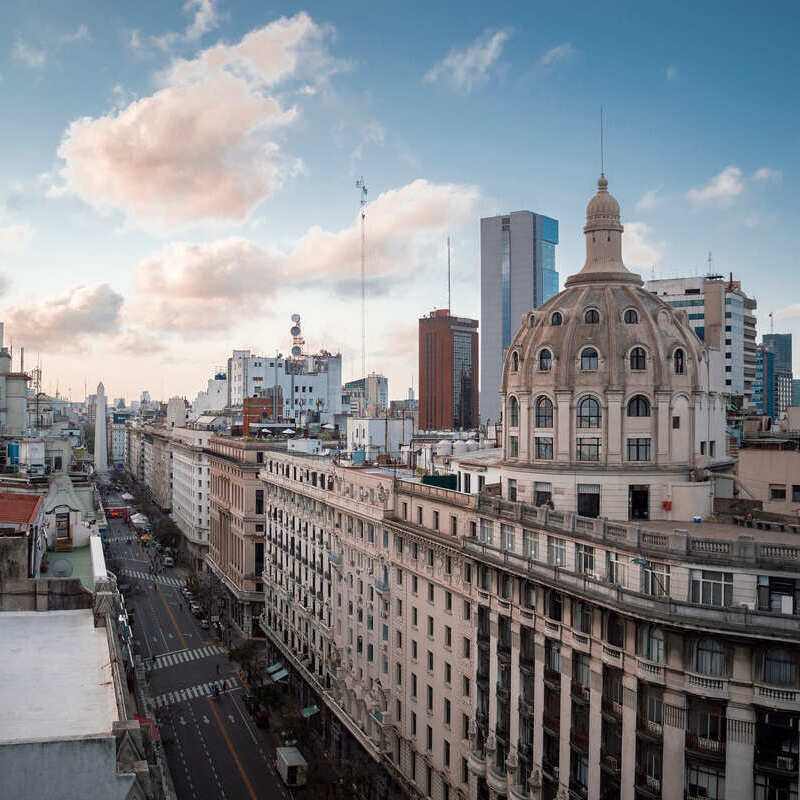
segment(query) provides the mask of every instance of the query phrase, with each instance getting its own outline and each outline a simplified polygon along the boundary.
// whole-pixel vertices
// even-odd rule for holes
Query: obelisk
[[[107,402],[104,390],[104,384],[100,382],[97,388],[97,395],[95,412],[96,416],[95,423],[94,460],[95,471],[98,473],[104,473],[108,471],[107,447],[107,435],[106,431],[107,421]]]

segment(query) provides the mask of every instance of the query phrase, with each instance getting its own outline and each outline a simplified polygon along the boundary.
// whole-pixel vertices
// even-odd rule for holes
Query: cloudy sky
[[[648,276],[674,277],[707,271],[732,272],[758,300],[762,331],[774,311],[776,330],[800,333],[799,234],[796,218],[798,108],[795,83],[800,61],[794,39],[800,23],[797,3],[613,3],[508,3],[310,3],[303,6],[235,0],[146,0],[101,4],[87,0],[4,0],[0,32],[0,312],[8,341],[26,349],[26,366],[41,357],[45,387],[79,398],[102,378],[111,396],[193,396],[235,347],[270,353],[289,348],[289,316],[299,312],[309,349],[342,350],[346,379],[360,372],[359,194],[353,183],[362,174],[367,182],[368,367],[389,375],[391,397],[403,397],[416,371],[416,319],[447,301],[446,236],[453,240],[453,308],[461,316],[479,316],[479,216],[527,208],[561,220],[557,265],[563,280],[583,265],[582,217],[599,171],[598,117],[601,104],[606,107],[606,173],[624,212],[626,264]],[[800,373],[800,340],[794,367]]]

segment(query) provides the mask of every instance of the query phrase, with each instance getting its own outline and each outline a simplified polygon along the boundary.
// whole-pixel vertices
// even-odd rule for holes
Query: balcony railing
[[[603,697],[602,702],[602,708],[604,712],[617,719],[621,720],[623,716],[623,705],[611,698]]]
[[[723,758],[725,754],[725,742],[715,739],[699,736],[688,731],[686,734],[686,748],[705,755],[717,756]]]
[[[388,593],[390,589],[389,582],[384,580],[380,578],[376,578],[374,582],[375,590],[380,593]]]

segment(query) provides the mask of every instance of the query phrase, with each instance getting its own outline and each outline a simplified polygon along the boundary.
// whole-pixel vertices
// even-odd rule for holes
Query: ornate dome
[[[608,181],[603,173],[598,180],[598,192],[590,201],[587,206],[586,213],[587,222],[584,228],[585,233],[610,227],[615,230],[622,232],[623,228],[620,222],[620,206],[614,197],[608,193]]]

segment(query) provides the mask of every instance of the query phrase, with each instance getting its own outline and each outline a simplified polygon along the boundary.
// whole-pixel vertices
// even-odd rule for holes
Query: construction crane
[[[362,377],[366,379],[366,309],[365,298],[366,294],[365,285],[365,229],[366,211],[368,190],[363,176],[355,181],[355,188],[360,190],[361,240],[361,323],[362,345],[361,349],[362,363]]]

